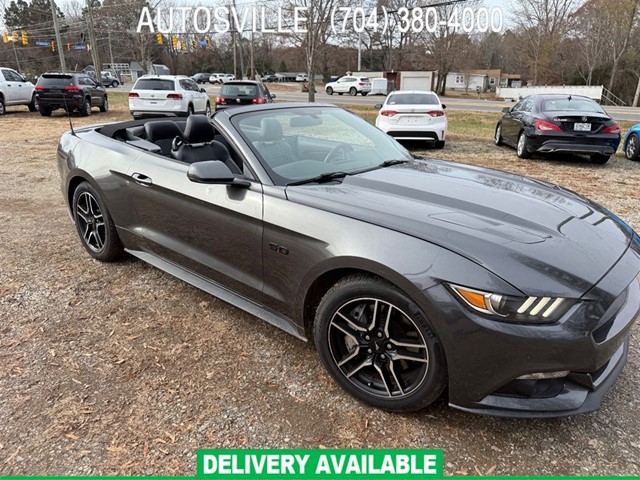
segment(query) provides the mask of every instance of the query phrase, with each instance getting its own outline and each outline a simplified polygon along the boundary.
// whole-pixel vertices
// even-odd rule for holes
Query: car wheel
[[[625,150],[625,154],[626,158],[633,161],[637,161],[640,157],[640,139],[636,133],[632,133],[627,140],[627,144]]]
[[[597,154],[592,154],[590,157],[591,162],[595,164],[599,164],[601,165],[605,164],[609,161],[610,157],[609,155]]]
[[[85,100],[81,109],[80,110],[80,114],[83,116],[90,116],[91,114],[91,103],[89,99],[85,99]]]
[[[338,92],[338,95],[341,95],[339,96],[343,95],[343,92]]]
[[[106,95],[103,99],[103,103],[100,107],[100,112],[107,112],[109,108],[108,98]]]
[[[119,86],[119,82],[115,80],[111,83],[111,87],[114,88],[115,88]]]
[[[501,124],[498,124],[495,131],[494,141],[495,145],[499,146],[503,144],[503,140],[501,134]]]
[[[52,113],[52,110],[48,108],[41,106],[40,105],[39,110],[40,114],[45,117],[50,117]]]
[[[4,100],[1,96],[0,99],[0,116],[5,115],[5,114],[6,113]]]
[[[124,250],[119,238],[114,224],[98,192],[87,182],[82,182],[75,190],[72,202],[72,211],[78,234],[84,247],[91,256],[98,260],[105,262],[113,261],[122,256]]]
[[[361,92],[361,93],[363,97],[367,96],[368,92]]]
[[[358,93],[356,88],[355,87],[351,87],[349,91],[349,94],[352,96],[356,96],[357,94]]]
[[[190,116],[194,114],[194,109],[193,105],[189,104],[187,112],[187,116]]]
[[[211,114],[211,107],[209,102],[207,102],[205,111],[205,115],[210,116]]]
[[[31,99],[31,101],[28,106],[28,108],[30,112],[34,112],[38,111],[38,102],[36,98],[35,94],[34,94]]]
[[[333,89],[331,87],[327,87],[326,92],[329,95],[333,95]]]
[[[429,405],[441,395],[445,387],[446,365],[443,351],[438,338],[426,317],[409,297],[386,281],[362,275],[356,275],[345,278],[332,287],[323,297],[316,312],[314,329],[315,341],[322,363],[337,383],[354,396],[373,406],[392,411],[416,411]]]
[[[436,141],[434,144],[434,148],[437,149],[443,149],[445,146],[445,141]]]
[[[522,159],[528,159],[533,155],[529,152],[527,138],[523,130],[518,138],[517,151],[517,156]]]

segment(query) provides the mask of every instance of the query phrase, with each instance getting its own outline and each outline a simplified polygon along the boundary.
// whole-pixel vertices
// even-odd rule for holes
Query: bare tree
[[[584,63],[584,70],[579,63],[577,69],[578,73],[585,79],[587,85],[591,85],[593,80],[593,72],[601,64],[609,45],[608,32],[609,34],[609,26],[606,16],[602,14],[602,8],[606,7],[605,3],[613,3],[599,0],[597,1],[588,1],[579,8],[572,16],[572,28],[570,35],[579,55],[579,59]]]
[[[596,3],[600,3],[607,7],[600,13],[605,17],[609,27],[608,38],[612,64],[611,74],[608,86],[608,91],[613,91],[615,85],[621,59],[627,51],[630,45],[632,34],[636,25],[640,6],[640,0],[621,0],[611,1],[601,0]]]

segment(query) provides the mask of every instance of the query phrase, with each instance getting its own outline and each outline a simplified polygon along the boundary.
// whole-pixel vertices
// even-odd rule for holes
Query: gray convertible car
[[[83,246],[94,259],[111,262],[127,252],[304,340],[313,340],[327,372],[348,392],[373,406],[393,411],[413,411],[428,406],[446,392],[450,406],[471,412],[496,415],[541,417],[569,415],[596,410],[626,363],[630,332],[640,312],[640,239],[629,226],[606,209],[570,191],[534,179],[483,168],[414,157],[398,143],[356,115],[333,105],[283,104],[231,108],[208,117],[194,114],[186,119],[143,120],[87,127],[63,135],[57,148],[62,190]]]

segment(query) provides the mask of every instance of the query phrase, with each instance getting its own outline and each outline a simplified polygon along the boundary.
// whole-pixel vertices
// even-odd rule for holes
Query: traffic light
[[[54,40],[51,40],[50,45],[51,51],[54,52],[56,51],[56,44]]]
[[[17,32],[13,32],[12,35],[12,41],[15,43],[19,42],[18,41],[18,36]]]
[[[192,40],[192,45],[194,49],[197,47],[197,42],[194,38],[194,40]]]
[[[28,45],[28,36],[26,31],[22,31],[21,35],[22,45],[24,46]]]
[[[212,45],[212,43],[211,38],[207,38],[206,41],[206,43],[207,47],[211,47]]]
[[[178,47],[178,40],[177,35],[173,35],[171,39],[172,41],[172,46],[176,51]]]
[[[161,33],[157,33],[156,37],[158,46],[159,45],[163,45],[163,37]]]
[[[185,51],[186,49],[186,45],[184,41],[180,41],[180,47],[181,51]]]
[[[7,32],[6,31],[3,35],[3,43],[8,43],[9,41],[9,36]]]

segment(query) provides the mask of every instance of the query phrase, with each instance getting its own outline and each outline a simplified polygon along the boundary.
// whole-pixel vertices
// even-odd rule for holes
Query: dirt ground
[[[196,451],[200,448],[250,447],[255,448],[365,448],[382,447],[443,448],[446,474],[495,475],[640,475],[640,327],[634,327],[629,364],[597,413],[562,419],[540,420],[499,419],[466,414],[447,407],[444,398],[423,413],[408,415],[389,414],[365,406],[344,393],[324,372],[312,347],[138,260],[105,265],[91,259],[83,250],[63,204],[55,156],[57,139],[69,127],[65,116],[42,117],[14,107],[0,121],[0,469],[0,475],[113,475],[194,475]],[[517,160],[512,149],[494,147],[490,141],[467,140],[454,134],[438,157],[499,168],[556,182],[599,201],[640,230],[640,165],[618,156],[603,167],[568,158]],[[129,118],[123,106],[113,112],[72,119],[77,126]]]

